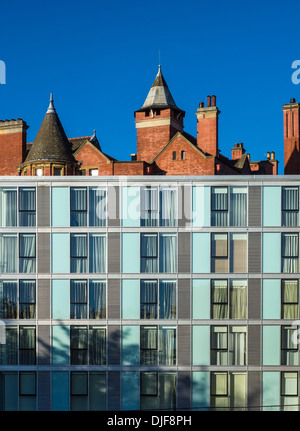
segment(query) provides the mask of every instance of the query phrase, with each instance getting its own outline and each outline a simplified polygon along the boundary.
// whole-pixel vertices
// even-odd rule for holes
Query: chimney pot
[[[295,103],[296,101],[296,99],[295,98],[291,98],[290,101],[290,103]]]
[[[275,160],[275,153],[273,150],[271,153],[271,160]]]
[[[214,94],[212,97],[212,106],[216,106],[216,97]]]
[[[207,96],[207,107],[211,107],[211,96]]]

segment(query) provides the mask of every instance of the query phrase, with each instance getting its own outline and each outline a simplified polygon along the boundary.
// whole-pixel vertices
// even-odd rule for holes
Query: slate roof
[[[29,151],[25,160],[25,163],[35,161],[50,161],[71,162],[75,164],[76,160],[73,155],[72,147],[66,135],[59,118],[54,107],[52,95],[51,95],[49,107],[38,132],[34,141],[30,147]]]

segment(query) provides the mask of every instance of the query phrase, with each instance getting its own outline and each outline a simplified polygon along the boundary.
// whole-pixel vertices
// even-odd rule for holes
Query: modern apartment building
[[[0,141],[5,147],[0,185],[0,410],[74,411],[79,410],[185,410],[299,410],[299,405],[299,217],[299,105],[293,100],[284,107],[285,175],[277,175],[277,162],[272,152],[265,161],[252,163],[242,144],[233,145],[231,161],[220,155],[217,142],[217,118],[219,114],[214,96],[206,108],[201,103],[197,112],[198,135],[194,138],[182,131],[184,112],[177,108],[160,70],[142,108],[135,113],[137,129],[137,152],[129,162],[117,161],[103,152],[96,136],[67,139],[51,99],[49,108],[34,143],[26,143],[26,124],[22,119],[0,122]],[[14,158],[9,155],[15,147]]]

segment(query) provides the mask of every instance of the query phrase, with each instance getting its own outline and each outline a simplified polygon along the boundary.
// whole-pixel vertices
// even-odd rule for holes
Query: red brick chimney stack
[[[212,96],[207,96],[207,107],[205,107],[203,102],[200,103],[198,108],[196,112],[197,118],[197,144],[200,149],[204,152],[211,155],[218,156],[218,117],[220,113],[216,105],[216,96],[214,95]]]
[[[1,156],[0,175],[18,175],[17,167],[25,160],[26,156],[26,132],[28,128],[26,122],[21,119],[0,121],[0,138]]]
[[[300,127],[300,103],[296,103],[296,101],[293,97],[288,104],[283,105],[284,134],[284,174],[291,175],[296,175],[300,174],[300,156],[299,147],[300,137],[299,133]]]

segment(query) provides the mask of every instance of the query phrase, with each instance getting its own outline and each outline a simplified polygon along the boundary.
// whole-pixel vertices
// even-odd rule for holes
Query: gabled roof
[[[34,141],[31,146],[24,163],[36,161],[55,161],[76,163],[72,150],[72,147],[66,135],[59,118],[54,107],[52,94],[51,94],[49,107]]]
[[[156,77],[149,92],[145,101],[142,107],[139,111],[143,111],[146,109],[162,108],[166,108],[170,107],[177,110],[181,111],[176,105],[161,70],[161,66],[159,64],[159,69]]]

